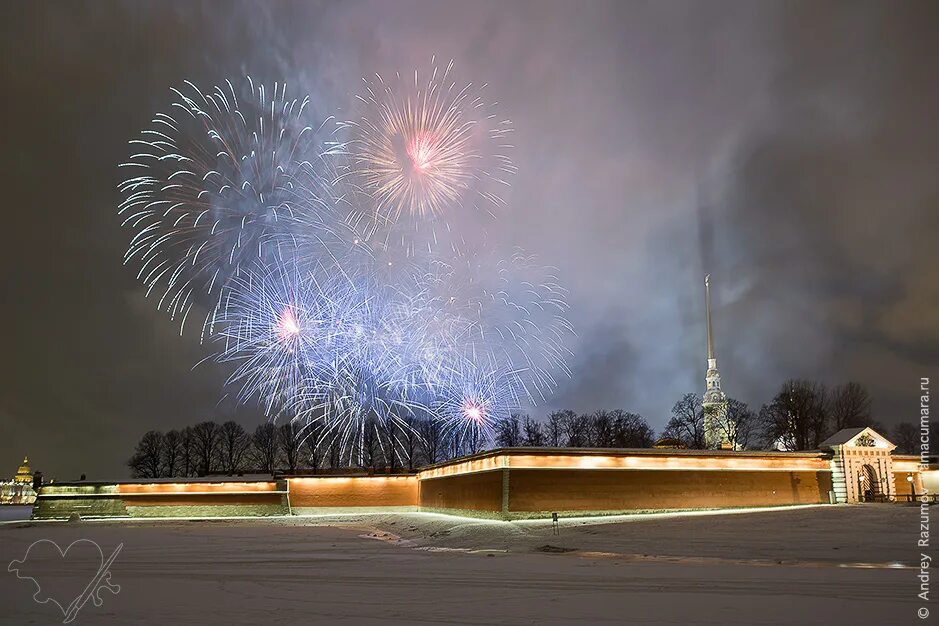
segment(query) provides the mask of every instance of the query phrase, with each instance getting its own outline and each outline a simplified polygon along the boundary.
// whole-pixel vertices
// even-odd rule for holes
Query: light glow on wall
[[[276,482],[227,482],[215,483],[193,482],[179,483],[123,483],[117,485],[118,493],[129,496],[140,495],[154,496],[165,495],[202,495],[211,494],[262,493],[270,492],[278,493]]]
[[[505,468],[514,469],[658,470],[681,471],[726,471],[831,472],[831,467],[827,459],[820,457],[792,457],[788,458],[749,456],[744,457],[710,456],[624,454],[619,455],[531,454],[511,452],[435,468],[417,473],[421,480],[433,478],[493,470]]]

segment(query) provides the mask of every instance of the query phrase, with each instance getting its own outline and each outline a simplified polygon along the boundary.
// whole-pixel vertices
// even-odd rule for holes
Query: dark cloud
[[[58,476],[124,474],[123,462],[140,433],[212,417],[257,421],[256,411],[220,401],[224,373],[210,365],[192,368],[206,353],[194,333],[179,338],[176,323],[157,313],[120,260],[127,240],[116,217],[118,164],[126,155],[126,141],[169,102],[169,87],[187,79],[208,84],[242,72],[309,91],[322,116],[347,106],[363,75],[425,66],[432,54],[454,59],[460,80],[484,83],[516,126],[518,167],[502,235],[558,267],[571,290],[571,317],[578,330],[572,380],[564,381],[549,406],[583,410],[613,406],[641,412],[658,428],[680,394],[701,389],[704,371],[703,274],[714,274],[717,350],[728,392],[758,405],[788,376],[861,381],[874,391],[876,419],[889,424],[911,416],[917,379],[935,369],[939,354],[937,179],[939,90],[934,65],[939,45],[931,30],[939,15],[933,3],[669,2],[402,2],[172,3],[47,2],[8,8],[1,30],[5,100],[2,169],[7,234],[0,250],[0,317],[6,330],[0,372],[0,455],[13,471],[21,453],[29,452],[38,468]]]

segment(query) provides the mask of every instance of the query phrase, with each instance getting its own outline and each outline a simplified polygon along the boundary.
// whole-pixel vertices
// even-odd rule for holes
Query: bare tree
[[[308,464],[315,475],[323,464],[324,457],[326,452],[324,442],[324,429],[323,422],[318,419],[314,419],[305,426],[301,434],[301,437],[306,449],[307,453]]]
[[[338,434],[334,432],[324,443],[326,448],[330,467],[334,469],[338,468],[342,465],[341,458],[341,448],[339,444],[340,440]]]
[[[541,424],[526,414],[523,424],[523,433],[521,445],[528,447],[539,447],[544,446],[544,435]]]
[[[468,454],[475,454],[479,452],[489,444],[491,435],[479,427],[470,429],[469,435],[457,444]]]
[[[128,464],[135,478],[157,478],[162,475],[164,446],[164,435],[157,431],[147,431],[137,445],[135,451]]]
[[[550,413],[545,429],[545,441],[548,446],[553,447],[560,447],[564,445],[565,435],[565,429],[564,425],[569,415],[574,415],[573,411],[558,411]]]
[[[410,415],[404,419],[401,437],[401,448],[409,472],[413,472],[419,451],[421,447],[421,438],[418,430],[419,422],[416,417]]]
[[[428,416],[420,420],[417,427],[421,438],[421,445],[424,455],[424,457],[428,464],[433,464],[441,460],[442,453],[446,446],[444,439],[442,426],[439,420],[432,416]]]
[[[377,421],[374,417],[368,417],[363,427],[360,446],[359,464],[364,468],[373,470],[377,469],[380,459],[380,438]]]
[[[849,382],[832,389],[830,394],[829,411],[832,423],[830,435],[844,428],[864,427],[871,424],[871,399],[865,387],[855,382]]]
[[[496,428],[496,442],[499,447],[518,447],[521,443],[521,437],[520,416],[518,413],[512,412],[509,417],[499,422]]]
[[[187,477],[191,476],[194,472],[195,468],[195,440],[192,427],[188,426],[180,432],[180,439],[181,443],[180,452],[180,463],[182,476]]]
[[[275,426],[270,422],[266,422],[259,425],[255,430],[252,436],[252,442],[257,465],[266,473],[273,475],[276,470],[279,449],[277,433]]]
[[[726,404],[724,416],[718,423],[718,429],[724,438],[736,449],[747,449],[752,444],[756,434],[757,426],[757,416],[746,403],[729,397]]]
[[[183,437],[179,430],[170,430],[164,435],[163,460],[163,467],[165,476],[170,477],[176,477],[181,471],[182,452],[183,446]]]
[[[393,414],[382,420],[376,420],[379,432],[379,445],[384,462],[390,473],[395,473],[398,453],[398,432],[401,430],[400,423],[401,418]]]
[[[592,415],[588,417],[587,439],[586,444],[592,447],[608,448],[614,446],[614,422],[611,413],[605,410],[599,410]]]
[[[672,407],[672,415],[663,433],[665,437],[677,439],[690,449],[705,449],[704,416],[701,396],[693,393],[687,393]]]
[[[240,424],[230,420],[221,425],[219,447],[223,470],[229,475],[233,475],[243,471],[246,457],[251,447],[251,439]]]
[[[564,411],[565,414],[563,423],[566,437],[567,437],[567,446],[572,447],[582,447],[586,446],[588,442],[589,428],[590,421],[588,415],[578,415],[571,411]]]
[[[640,415],[615,409],[611,412],[612,426],[612,446],[624,448],[647,448],[652,447],[654,440],[654,432],[645,419]]]
[[[283,423],[278,429],[277,433],[280,446],[288,473],[293,474],[297,472],[299,458],[302,441],[300,434],[300,430],[291,419]]]
[[[893,441],[897,446],[897,452],[904,454],[919,454],[920,450],[920,437],[921,435],[919,427],[912,423],[904,422],[897,425],[893,431]]]
[[[198,474],[203,476],[209,474],[212,470],[215,464],[219,442],[220,428],[217,423],[210,421],[205,421],[194,426],[192,431],[194,447],[194,459]]]
[[[763,432],[764,442],[770,446],[787,450],[803,450],[816,449],[829,432],[827,425],[827,404],[828,396],[826,388],[822,384],[801,380],[786,381],[771,403],[761,408],[759,418]]]

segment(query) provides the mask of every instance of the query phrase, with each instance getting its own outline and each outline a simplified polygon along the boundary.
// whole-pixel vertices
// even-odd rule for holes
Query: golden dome
[[[23,483],[32,483],[33,478],[28,461],[28,457],[24,457],[23,462],[13,479],[14,482]]]

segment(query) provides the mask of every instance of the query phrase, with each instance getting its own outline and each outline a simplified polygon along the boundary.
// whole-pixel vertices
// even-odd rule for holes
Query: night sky
[[[0,293],[0,476],[12,475],[25,452],[35,468],[58,479],[124,477],[126,460],[142,432],[234,417],[251,428],[262,419],[257,409],[220,402],[225,372],[215,365],[192,366],[207,354],[196,331],[179,338],[178,324],[159,312],[121,260],[129,237],[120,227],[117,165],[129,156],[127,142],[172,100],[169,88],[189,79],[204,87],[247,73],[267,83],[286,80],[290,90],[309,92],[321,118],[348,106],[363,76],[425,66],[432,55],[453,60],[460,80],[484,83],[516,127],[514,162],[519,168],[502,222],[505,238],[539,255],[570,288],[571,319],[577,330],[571,379],[563,381],[551,403],[532,410],[621,408],[639,412],[658,430],[682,393],[703,391],[706,352],[702,276],[713,274],[717,354],[726,392],[758,407],[789,377],[866,384],[874,399],[874,419],[889,425],[916,418],[919,377],[935,375],[939,361],[939,75],[939,5],[933,2],[384,2],[333,3],[51,2],[7,4],[2,25],[3,149],[0,153],[4,216]]]

